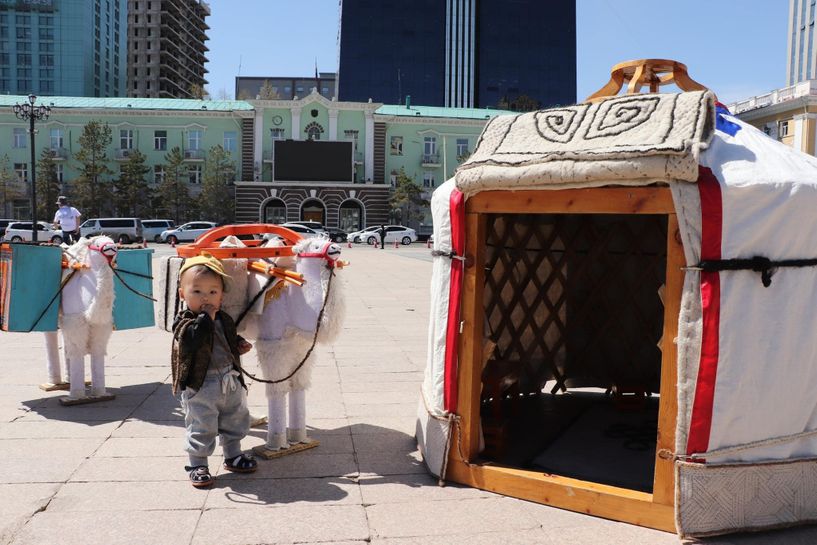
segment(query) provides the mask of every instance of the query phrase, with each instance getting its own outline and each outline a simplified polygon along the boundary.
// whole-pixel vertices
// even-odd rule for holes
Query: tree
[[[263,100],[275,100],[280,98],[280,96],[276,90],[274,90],[269,80],[264,80],[264,81],[259,91],[259,98]]]
[[[234,219],[234,211],[233,200],[230,195],[228,186],[234,181],[236,169],[230,153],[224,150],[222,146],[218,145],[210,148],[205,159],[201,193],[199,197],[199,209],[202,216],[220,223],[232,223]]]
[[[80,149],[76,156],[80,164],[78,168],[80,174],[73,184],[75,195],[73,199],[78,205],[83,214],[89,217],[101,215],[102,209],[110,209],[110,188],[102,178],[114,172],[108,167],[107,149],[112,141],[112,132],[110,126],[106,123],[91,120],[83,128],[83,132],[79,139]]]
[[[203,85],[196,83],[190,84],[189,93],[191,98],[195,99],[206,100],[210,100],[211,96],[208,90]]]
[[[117,214],[124,216],[141,217],[143,212],[149,211],[149,202],[145,199],[149,191],[149,185],[146,177],[150,169],[145,163],[147,157],[138,150],[133,150],[128,159],[121,167],[119,177],[113,181],[113,203]]]
[[[429,207],[429,201],[422,197],[422,189],[406,173],[402,166],[396,177],[395,187],[389,201],[393,214],[400,213],[401,220],[404,224],[408,224],[413,219],[422,219],[424,216],[424,208]]]
[[[55,203],[60,193],[60,182],[58,178],[56,164],[53,159],[52,153],[50,149],[46,148],[42,150],[40,159],[37,163],[37,173],[36,186],[38,198],[37,211],[38,217],[43,218],[47,221],[53,217],[57,207]]]
[[[24,198],[26,195],[26,185],[24,181],[19,179],[18,175],[11,169],[9,156],[6,153],[0,160],[0,213],[5,217],[10,217],[12,214],[12,205],[15,200]]]
[[[194,206],[187,185],[188,168],[184,161],[184,157],[179,147],[174,147],[165,155],[164,176],[159,188],[167,213],[171,216],[177,224],[183,223],[183,218],[190,217]]]

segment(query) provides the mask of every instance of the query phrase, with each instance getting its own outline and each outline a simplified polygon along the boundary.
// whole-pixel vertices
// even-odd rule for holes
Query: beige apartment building
[[[815,150],[817,126],[817,80],[809,80],[800,83],[728,105],[730,112],[746,122],[762,130],[768,135],[787,145],[811,155],[817,156],[817,148]]]
[[[206,19],[210,14],[209,4],[200,0],[128,0],[128,58],[127,93],[128,97],[151,98],[196,98],[207,83],[205,67],[207,47],[204,43],[208,40]]]

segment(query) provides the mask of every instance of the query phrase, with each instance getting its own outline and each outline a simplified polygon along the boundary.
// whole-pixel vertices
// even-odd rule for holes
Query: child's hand
[[[208,314],[212,320],[215,320],[216,316],[216,312],[219,310],[215,306],[208,303],[209,304],[203,304],[199,310]]]
[[[240,355],[242,355],[250,351],[251,350],[253,345],[244,339],[240,339],[238,343],[238,350]]]

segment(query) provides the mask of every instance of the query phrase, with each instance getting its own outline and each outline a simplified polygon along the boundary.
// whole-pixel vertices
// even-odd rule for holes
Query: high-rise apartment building
[[[408,3],[397,0],[341,0],[339,54],[338,94],[341,101],[373,101],[403,103],[408,95],[415,104],[454,107],[484,107],[509,106],[525,96],[540,107],[574,103],[576,99],[576,19],[575,0],[420,0]]]
[[[815,0],[790,0],[789,11],[787,61],[787,87],[811,79],[817,79],[817,55],[814,50],[815,30]]]
[[[0,0],[0,93],[109,97],[122,96],[125,90],[127,53],[126,0]]]
[[[133,97],[162,98],[196,98],[207,83],[205,76],[207,29],[206,19],[210,14],[209,4],[200,0],[128,0],[128,58],[127,95]]]

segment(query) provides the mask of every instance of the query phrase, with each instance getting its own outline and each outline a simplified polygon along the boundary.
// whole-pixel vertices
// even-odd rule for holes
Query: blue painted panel
[[[120,330],[154,326],[154,314],[153,301],[137,294],[133,290],[148,296],[153,296],[152,278],[152,249],[120,249],[116,259],[118,276],[114,279],[115,296],[113,308],[114,329]],[[123,285],[123,280],[132,290]]]
[[[0,279],[3,286],[2,318],[0,318],[0,327],[6,331],[26,332],[31,331],[57,331],[60,296],[55,297],[59,290],[62,274],[61,261],[62,253],[60,247],[19,244],[10,244],[3,249],[4,263],[2,268],[5,277]]]

